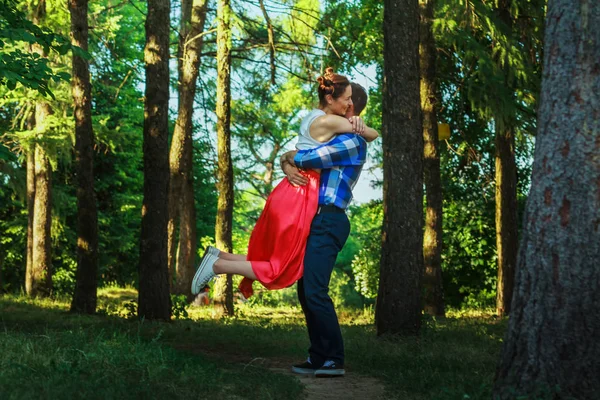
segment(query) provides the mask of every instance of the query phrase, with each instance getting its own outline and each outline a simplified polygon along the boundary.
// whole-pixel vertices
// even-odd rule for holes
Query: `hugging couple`
[[[281,158],[281,167],[286,176],[270,195],[251,235],[247,255],[227,253],[210,246],[206,250],[192,283],[192,293],[197,294],[217,274],[238,274],[244,277],[239,288],[245,297],[252,296],[252,281],[258,281],[265,287],[272,290],[288,287],[297,281],[297,293],[306,321],[310,342],[308,360],[291,368],[294,373],[319,377],[336,377],[345,375],[343,339],[333,303],[328,294],[330,280],[337,256],[348,238],[350,226],[345,210],[352,198],[352,190],[358,179],[366,159],[367,143],[379,137],[377,131],[365,125],[359,115],[366,106],[367,96],[365,89],[329,68],[318,80],[319,106],[302,119],[296,150],[285,153]]]

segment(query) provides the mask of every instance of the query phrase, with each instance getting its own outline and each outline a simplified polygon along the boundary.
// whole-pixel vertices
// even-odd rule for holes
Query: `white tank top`
[[[310,127],[315,119],[326,114],[325,112],[319,109],[315,109],[310,111],[308,115],[304,117],[302,121],[301,120],[300,132],[298,137],[298,141],[296,145],[296,150],[306,150],[314,148],[324,144],[311,137],[310,133]]]

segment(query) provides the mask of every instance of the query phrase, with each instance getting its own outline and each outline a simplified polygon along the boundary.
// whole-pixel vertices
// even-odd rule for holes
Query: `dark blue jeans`
[[[346,213],[319,213],[313,219],[308,239],[304,261],[304,275],[298,282],[297,288],[299,300],[305,315],[310,341],[309,355],[313,364],[319,367],[327,360],[335,361],[339,366],[344,364],[344,346],[338,319],[331,299],[328,294],[330,280],[337,256],[343,247],[348,237],[350,230],[350,225]]]

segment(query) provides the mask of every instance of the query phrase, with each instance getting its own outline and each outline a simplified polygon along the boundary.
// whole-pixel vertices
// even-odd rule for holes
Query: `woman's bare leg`
[[[219,256],[219,258],[223,260],[234,261],[246,261],[246,255],[235,254],[222,251],[220,251]]]
[[[213,266],[213,271],[217,274],[234,274],[241,275],[250,279],[257,280],[257,278],[252,269],[251,263],[247,261],[242,261],[228,260],[224,258],[219,258]],[[232,254],[228,253],[224,253],[227,254]]]

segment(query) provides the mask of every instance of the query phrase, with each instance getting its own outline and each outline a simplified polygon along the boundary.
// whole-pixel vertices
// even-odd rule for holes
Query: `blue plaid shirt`
[[[319,205],[334,205],[343,209],[347,208],[353,196],[351,192],[359,177],[366,159],[367,149],[365,140],[356,134],[346,133],[337,136],[330,141],[318,147],[307,150],[299,150],[294,158],[294,162],[298,168],[313,169],[322,169],[320,178]]]

